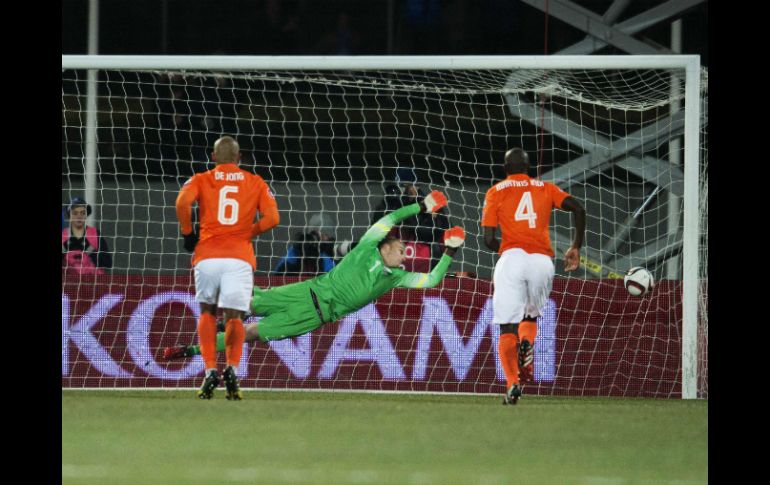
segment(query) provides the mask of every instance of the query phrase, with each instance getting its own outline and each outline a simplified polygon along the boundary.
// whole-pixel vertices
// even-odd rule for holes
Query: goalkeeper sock
[[[208,313],[201,313],[199,320],[197,329],[199,338],[200,352],[204,361],[206,369],[217,368],[216,347],[216,318],[212,315]]]
[[[224,332],[218,332],[216,336],[216,351],[221,352],[225,351],[225,336]],[[188,356],[201,355],[200,345],[189,345],[187,349],[186,355]]]
[[[506,377],[507,385],[507,389],[515,384],[519,384],[518,353],[518,340],[516,335],[511,333],[504,333],[500,335],[498,347],[499,356]]]
[[[527,340],[533,345],[534,345],[537,332],[537,325],[536,321],[532,320],[524,320],[519,324],[518,331],[518,336],[520,341]]]
[[[231,319],[226,322],[225,331],[225,346],[226,358],[228,365],[235,367],[239,364],[241,358],[245,336],[245,330],[241,319]]]

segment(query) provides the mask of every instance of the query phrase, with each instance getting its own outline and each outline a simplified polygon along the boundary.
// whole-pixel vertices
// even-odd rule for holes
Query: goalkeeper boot
[[[184,346],[172,347],[168,347],[164,348],[163,357],[164,360],[172,360],[179,359],[192,356],[189,352],[189,346],[182,345]]]
[[[519,346],[518,352],[519,364],[519,375],[522,383],[528,383],[532,381],[533,377],[533,368],[534,356],[533,345],[527,340],[522,340]]]
[[[239,382],[234,368],[231,366],[227,366],[223,373],[223,377],[226,388],[226,400],[241,400],[243,396],[239,386]]]
[[[217,374],[216,370],[211,370],[206,376],[203,383],[201,387],[197,392],[197,396],[201,399],[212,399],[214,391],[220,383],[220,379]]]
[[[517,384],[515,384],[509,388],[504,397],[503,402],[504,405],[510,404],[513,405],[517,404],[518,401],[522,394],[520,386]]]

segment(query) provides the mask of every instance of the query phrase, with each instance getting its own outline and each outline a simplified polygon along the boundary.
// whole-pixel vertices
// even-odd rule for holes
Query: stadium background
[[[544,172],[567,161],[571,150],[558,138],[546,133],[542,146],[558,148],[538,152],[538,128],[503,112],[498,126],[503,137],[473,137],[471,125],[449,142],[489,154],[489,160],[479,159],[470,149],[449,154],[454,159],[474,160],[475,179],[462,178],[460,167],[444,164],[444,132],[412,124],[408,118],[395,120],[396,139],[392,147],[364,134],[374,120],[349,123],[343,110],[331,110],[329,122],[345,126],[344,136],[356,138],[357,146],[341,147],[346,142],[326,124],[315,124],[310,110],[249,116],[247,98],[232,99],[241,108],[218,105],[212,97],[210,81],[185,80],[185,102],[166,107],[184,118],[171,137],[163,138],[164,119],[140,115],[147,106],[127,106],[129,113],[105,95],[137,96],[117,78],[99,84],[97,148],[100,178],[99,225],[114,253],[113,274],[152,273],[168,274],[187,270],[188,256],[180,251],[173,206],[175,191],[169,184],[206,169],[211,145],[220,132],[238,133],[246,165],[269,181],[279,198],[283,223],[257,243],[258,273],[265,274],[278,263],[294,233],[302,229],[316,208],[335,213],[338,219],[337,239],[355,239],[369,223],[370,213],[395,175],[394,165],[414,166],[421,184],[448,190],[451,213],[465,220],[478,220],[473,208],[480,207],[485,189],[504,175],[498,163],[510,140],[520,132],[525,146]],[[182,2],[177,0],[102,1],[99,19],[99,54],[241,55],[530,54],[554,53],[584,38],[585,34],[554,18],[546,20],[543,12],[521,1],[483,0],[479,1],[395,0],[313,2],[300,0]],[[597,203],[617,190],[609,177],[575,195],[587,204],[586,248],[598,248],[612,227],[621,224],[626,215],[591,217],[601,212]],[[65,128],[62,134],[62,204],[83,192],[84,130]],[[65,0],[62,9],[62,54],[86,53],[87,49],[88,0]],[[682,52],[700,54],[702,65],[709,66],[705,25],[708,3],[704,2],[682,13]],[[631,230],[627,244],[617,249],[628,254],[666,231],[664,214],[668,211],[664,201],[648,206],[644,230]],[[483,277],[491,277],[493,255],[480,246],[479,237],[467,239],[460,271],[474,271]],[[76,125],[77,95],[85,92],[84,83],[63,82],[63,101],[70,126]],[[670,44],[670,24],[664,21],[641,32],[640,39],[662,46]],[[624,8],[622,20],[661,4],[655,1],[633,1]],[[229,125],[207,129],[205,113],[240,116]],[[316,135],[329,138],[328,146],[312,136],[296,137],[289,148],[282,137],[320,130]],[[640,185],[621,194],[629,200],[644,200],[646,190]],[[612,1],[590,1],[585,6],[600,14],[612,6]],[[119,189],[131,183],[134,208],[122,202],[126,197]],[[569,215],[556,211],[553,224],[569,228]],[[345,41],[337,41],[336,32],[342,22],[351,36]],[[150,79],[146,89],[168,89],[162,79]],[[483,119],[489,115],[480,102],[471,117]],[[595,54],[622,54],[621,50],[607,45]],[[413,153],[408,158],[381,156],[383,148],[392,153]],[[422,147],[406,146],[410,138],[426,140]],[[575,276],[593,279],[598,276],[584,269]],[[557,258],[557,274],[565,276]],[[462,206],[450,203],[462,199]]]

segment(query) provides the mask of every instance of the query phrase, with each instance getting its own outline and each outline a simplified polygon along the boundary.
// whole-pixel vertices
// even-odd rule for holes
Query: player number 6
[[[238,218],[239,206],[237,200],[227,198],[228,193],[238,193],[238,186],[223,186],[219,193],[219,197],[218,214],[217,218],[220,223],[224,225],[233,225],[237,223]],[[230,216],[226,218],[227,206],[231,207]]]

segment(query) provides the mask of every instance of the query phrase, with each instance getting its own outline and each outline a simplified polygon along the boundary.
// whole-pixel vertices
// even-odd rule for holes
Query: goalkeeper
[[[250,306],[252,314],[264,317],[258,322],[246,326],[245,342],[258,340],[265,342],[290,338],[311,332],[329,322],[334,322],[373,301],[393,288],[428,288],[437,285],[447,272],[456,251],[464,242],[464,230],[458,225],[444,232],[445,251],[438,263],[429,273],[408,272],[399,268],[405,258],[402,240],[387,235],[393,226],[403,220],[423,212],[434,214],[447,204],[447,198],[439,191],[433,191],[420,202],[405,206],[383,217],[368,229],[353,250],[336,266],[329,272],[308,280],[265,290],[255,287]],[[200,354],[199,345],[164,348],[165,360],[187,357]],[[225,349],[224,334],[217,334],[217,352]]]

